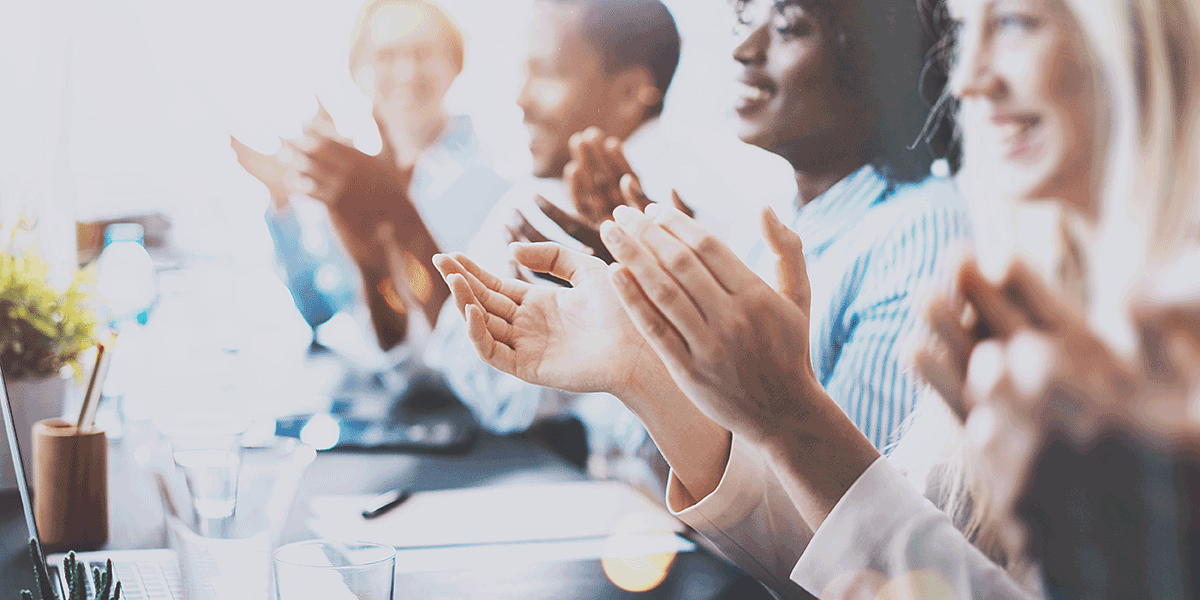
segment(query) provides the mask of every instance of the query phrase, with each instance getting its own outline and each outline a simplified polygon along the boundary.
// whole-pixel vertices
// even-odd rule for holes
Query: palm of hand
[[[518,377],[538,384],[574,392],[617,392],[627,384],[641,358],[648,354],[649,348],[626,315],[614,294],[602,264],[577,272],[572,289],[537,287],[528,292],[515,314],[512,323],[512,345],[517,355]]]

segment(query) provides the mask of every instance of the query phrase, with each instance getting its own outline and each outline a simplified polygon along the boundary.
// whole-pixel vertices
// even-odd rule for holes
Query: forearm
[[[630,390],[617,395],[641,421],[676,476],[693,499],[702,499],[716,489],[724,472],[731,448],[731,433],[704,415],[679,388],[670,377],[662,363],[655,357],[653,366],[642,369],[639,373],[638,381]]]
[[[780,428],[780,434],[756,444],[764,455],[799,512],[812,531],[816,531],[846,492],[881,455],[819,386],[814,384],[811,399],[797,399],[797,403],[804,403],[815,407],[812,411],[805,413],[801,422]]]

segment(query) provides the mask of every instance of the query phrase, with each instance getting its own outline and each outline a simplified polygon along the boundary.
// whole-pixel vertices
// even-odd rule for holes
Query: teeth
[[[746,85],[748,84],[739,84],[740,88],[739,92],[739,96],[746,101],[760,101],[768,99],[771,95],[769,91],[761,87]]]
[[[1012,140],[1026,133],[1037,125],[1038,119],[1032,117],[1009,122],[1009,123],[998,127],[998,131],[1001,138],[1005,140]]]

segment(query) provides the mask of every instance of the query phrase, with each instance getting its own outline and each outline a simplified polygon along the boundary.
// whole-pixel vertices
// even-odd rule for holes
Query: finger
[[[534,243],[549,242],[551,240],[539,231],[525,218],[523,214],[518,211],[516,213],[516,229],[518,233],[530,242]]]
[[[727,310],[730,300],[730,292],[723,287],[692,250],[640,212],[627,207],[621,207],[613,212],[622,231],[637,242],[665,271],[667,275],[675,280],[693,302],[707,322],[714,323],[716,318]]]
[[[513,280],[507,280],[501,279],[481,267],[464,254],[456,251],[449,256],[464,268],[466,272],[473,276],[489,289],[497,292],[509,298],[519,305],[531,286],[527,284]]]
[[[567,248],[555,243],[547,243],[525,244],[518,243],[510,246],[513,257],[522,265],[537,273],[545,273],[574,283],[577,276],[587,270],[605,266],[604,262],[596,258]]]
[[[631,173],[627,173],[620,178],[620,187],[623,203],[639,210],[643,210],[649,206],[652,202],[645,194],[637,177]]]
[[[1036,328],[1048,331],[1054,331],[1067,324],[1075,313],[1060,296],[1049,288],[1042,279],[1025,261],[1017,259],[1010,266],[1001,286],[1006,298],[1024,313],[1027,320]]]
[[[373,117],[380,135],[382,144],[381,151],[379,156],[390,164],[396,164],[396,154],[392,142],[392,138],[385,119],[382,114],[380,107],[376,106],[373,110]]]
[[[658,261],[615,223],[606,221],[601,227],[601,234],[607,246],[618,260],[632,276],[646,297],[680,334],[690,347],[696,347],[712,330],[693,300],[672,276],[662,269]]]
[[[463,278],[470,287],[472,297],[478,300],[486,311],[510,323],[514,317],[518,307],[517,301],[495,289],[490,288],[472,274],[456,260],[444,254],[434,256],[434,265],[445,280],[449,283],[450,276],[455,275]],[[461,313],[466,307],[459,305]]]
[[[337,143],[321,138],[307,135],[298,140],[287,140],[283,141],[291,156],[290,165],[298,170],[311,169],[314,165],[328,171],[341,173],[349,170],[350,162],[344,155],[336,150]]]
[[[622,304],[634,325],[668,367],[673,370],[685,368],[691,358],[689,348],[684,338],[653,304],[626,267],[620,264],[612,264],[609,269],[610,279]]]
[[[961,291],[963,298],[973,306],[977,313],[978,334],[982,337],[998,337],[1006,339],[1026,324],[1026,320],[994,285],[988,282],[974,261],[967,261],[961,267],[958,277],[958,287]]]
[[[801,237],[782,223],[772,209],[766,207],[762,214],[762,225],[764,236],[770,249],[778,257],[777,274],[781,293],[790,299],[807,314],[810,302],[810,287]]]
[[[510,243],[526,241],[517,229],[506,223],[504,227],[506,242]]]
[[[609,137],[604,143],[604,149],[610,164],[614,172],[621,175],[628,174],[632,174],[636,176],[633,169],[625,157],[623,150],[623,144],[617,137]]]
[[[594,194],[590,182],[590,176],[581,162],[572,161],[564,169],[564,173],[571,199],[577,214],[593,223],[599,223],[608,217],[598,216],[593,199]]]
[[[452,273],[446,280],[460,312],[465,319],[470,307],[480,308],[484,313],[483,320],[488,333],[492,339],[503,344],[510,344],[512,339],[512,327],[511,323],[488,311],[477,296],[473,295],[471,285],[464,276],[458,273]]]
[[[535,195],[534,200],[540,210],[566,233],[592,250],[595,255],[605,261],[607,265],[615,261],[604,246],[597,229],[568,213],[539,195]]]
[[[700,225],[696,221],[674,208],[656,202],[647,208],[648,215],[658,224],[692,250],[723,287],[732,293],[745,289],[762,281],[741,261],[734,252],[723,243],[710,231]]]
[[[322,104],[319,98],[317,98],[317,111],[314,116],[304,127],[306,133],[313,132],[332,139],[343,139],[338,134],[332,117]]]
[[[963,394],[963,373],[951,365],[944,353],[938,353],[928,348],[919,348],[913,356],[914,367],[920,376],[931,385],[954,415],[958,418],[960,422],[965,422],[969,411],[964,403]]]
[[[1006,357],[1003,343],[990,338],[976,345],[970,356],[964,390],[964,402],[969,412],[983,404],[997,400],[997,394],[1002,381],[1006,379],[1005,363]]]
[[[968,330],[961,324],[959,313],[951,300],[939,294],[930,300],[927,309],[927,321],[940,342],[946,347],[951,366],[958,371],[960,377],[964,376],[974,340],[969,337]]]
[[[498,370],[511,374],[515,374],[516,354],[513,348],[496,340],[488,330],[484,311],[476,305],[468,305],[465,315],[468,336],[481,359]]]
[[[613,208],[624,203],[620,190],[619,181],[623,173],[616,171],[615,166],[610,160],[604,146],[605,140],[602,132],[597,127],[592,127],[584,132],[583,141],[581,145],[586,162],[590,164],[595,189],[602,206],[598,206],[604,215],[610,214]]]
[[[683,202],[676,190],[672,189],[671,191],[672,201],[676,209],[678,210],[690,218],[694,218],[695,214],[694,210],[689,206]]]

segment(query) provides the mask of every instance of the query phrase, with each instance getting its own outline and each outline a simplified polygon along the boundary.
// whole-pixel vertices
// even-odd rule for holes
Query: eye
[[[1031,16],[1017,13],[998,13],[993,18],[992,25],[995,31],[1002,33],[1028,33],[1034,31],[1040,25],[1040,21],[1036,18]]]
[[[786,38],[802,37],[810,34],[814,31],[813,23],[804,9],[796,4],[777,4],[772,12],[772,27],[782,36]]]

